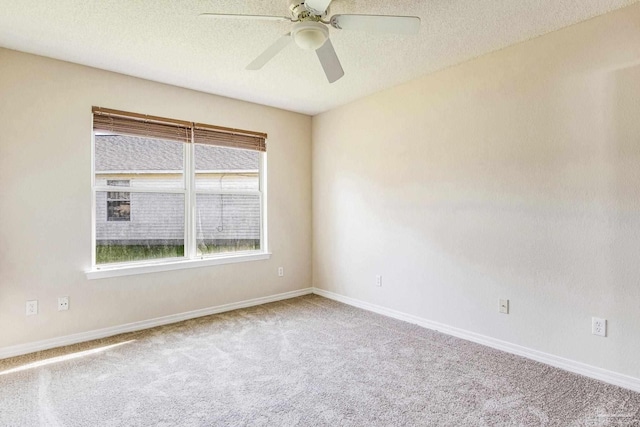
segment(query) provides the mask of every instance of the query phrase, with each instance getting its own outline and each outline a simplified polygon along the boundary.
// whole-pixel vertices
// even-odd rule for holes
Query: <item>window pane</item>
[[[185,229],[184,206],[184,194],[120,192],[96,192],[96,264],[123,262],[159,258],[172,258],[184,256],[184,235]],[[110,196],[114,194],[127,195],[127,199],[114,201]],[[115,220],[109,218],[114,215],[114,206],[118,206],[120,219]],[[125,214],[127,219],[122,219]]]
[[[123,186],[135,188],[184,188],[183,170],[184,148],[184,143],[174,141],[149,138],[115,135],[95,135],[95,177],[96,185]]]
[[[198,194],[196,198],[196,231],[198,255],[204,255],[213,253],[243,251],[260,249],[260,197],[256,195],[226,194],[222,195]]]
[[[108,196],[114,193],[107,193],[107,221],[130,221],[130,202],[122,200],[111,200]]]
[[[107,221],[130,221],[130,192],[107,192]],[[129,187],[129,180],[107,180],[107,185],[112,186],[118,186]]]
[[[222,190],[241,190],[259,191],[259,177],[260,153],[255,151],[213,146],[195,143],[196,189],[213,191]]]

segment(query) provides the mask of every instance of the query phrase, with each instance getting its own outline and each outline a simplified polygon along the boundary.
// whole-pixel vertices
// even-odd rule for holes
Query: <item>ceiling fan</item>
[[[289,0],[290,17],[282,16],[249,15],[233,14],[203,13],[199,16],[217,18],[265,20],[270,21],[289,21],[293,23],[291,31],[281,37],[245,68],[249,70],[259,70],[269,61],[293,41],[300,47],[307,50],[315,50],[329,83],[335,82],[345,74],[329,37],[329,25],[337,29],[356,30],[380,33],[413,34],[418,32],[420,25],[420,17],[410,16],[340,14],[334,15],[327,20],[330,5],[333,0]]]

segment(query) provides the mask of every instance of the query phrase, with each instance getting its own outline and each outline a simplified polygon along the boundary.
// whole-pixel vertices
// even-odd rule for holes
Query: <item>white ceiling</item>
[[[288,32],[291,24],[287,22],[225,20],[198,18],[198,13],[207,12],[288,16],[288,0],[0,0],[0,46],[86,65],[156,81],[313,115],[347,103],[361,97],[484,54],[567,26],[633,3],[637,0],[334,0],[329,14],[346,13],[406,15],[420,16],[422,23],[419,34],[410,36],[368,34],[331,29],[331,38],[345,71],[345,77],[333,84],[329,84],[314,53],[301,50],[293,43],[259,71],[246,71],[244,67],[281,35]]]

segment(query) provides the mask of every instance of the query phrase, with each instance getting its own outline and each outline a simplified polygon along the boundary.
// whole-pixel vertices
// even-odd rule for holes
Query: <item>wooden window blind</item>
[[[135,136],[150,137],[173,140],[188,143],[192,142],[211,145],[252,150],[265,152],[267,134],[256,132],[165,118],[115,110],[98,107],[93,107],[93,131],[103,131]]]
[[[191,141],[191,134],[190,123],[139,114],[101,108],[97,107],[93,107],[93,129],[96,130],[134,136],[151,137],[155,138],[173,140],[187,143]]]
[[[244,131],[233,129],[221,130],[221,128],[200,124],[194,124],[194,136],[193,138],[195,143],[205,144],[228,147],[260,151],[266,151],[266,134],[250,133]]]

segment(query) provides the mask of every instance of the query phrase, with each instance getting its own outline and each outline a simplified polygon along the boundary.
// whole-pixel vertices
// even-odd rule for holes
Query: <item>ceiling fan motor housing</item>
[[[310,20],[317,21],[327,16],[329,12],[329,7],[326,11],[322,12],[317,11],[306,6],[304,1],[298,0],[289,0],[289,9],[291,14],[294,21],[298,21]]]

